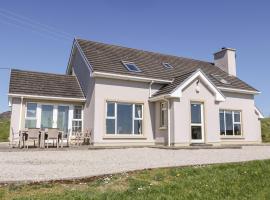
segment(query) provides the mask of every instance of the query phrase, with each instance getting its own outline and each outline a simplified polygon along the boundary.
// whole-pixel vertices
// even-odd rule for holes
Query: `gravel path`
[[[88,150],[49,151],[29,151],[7,152],[0,152],[0,182],[27,181],[39,181],[74,178],[80,178],[106,174],[149,168],[165,167],[191,165],[217,163],[235,162],[264,159],[270,159],[270,146],[245,146],[241,149],[210,149],[188,150],[171,150],[152,148],[140,148],[118,149]]]

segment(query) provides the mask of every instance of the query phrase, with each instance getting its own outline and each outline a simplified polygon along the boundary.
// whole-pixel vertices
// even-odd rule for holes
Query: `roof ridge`
[[[98,44],[111,46],[119,48],[123,48],[131,50],[140,51],[147,53],[155,54],[157,55],[166,56],[174,58],[192,60],[192,61],[201,62],[209,64],[214,64],[211,62],[202,60],[186,57],[185,57],[174,55],[158,52],[155,52],[153,51],[140,49],[128,47],[114,44],[109,44],[107,43],[94,41],[80,38],[75,38],[75,40],[81,40],[86,42],[90,42]]]
[[[11,68],[11,71],[13,71],[25,72],[32,73],[40,74],[55,75],[60,76],[71,77],[75,77],[72,75],[63,74],[55,73],[45,72],[37,71],[29,70],[25,70],[19,69]]]

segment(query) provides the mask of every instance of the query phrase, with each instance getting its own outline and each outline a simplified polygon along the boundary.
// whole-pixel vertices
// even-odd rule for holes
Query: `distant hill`
[[[264,142],[270,142],[270,118],[264,118],[266,119],[262,119],[261,122],[262,134],[262,138]]]
[[[7,142],[8,140],[9,134],[10,122],[11,112],[9,111],[5,112],[4,112],[0,114],[0,142]]]
[[[11,115],[11,111],[7,111],[5,112],[4,112],[0,114],[0,118],[10,119]]]

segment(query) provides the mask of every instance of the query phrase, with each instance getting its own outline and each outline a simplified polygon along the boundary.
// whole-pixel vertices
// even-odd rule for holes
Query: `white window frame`
[[[105,118],[105,134],[109,136],[118,135],[116,136],[121,136],[125,135],[130,136],[136,136],[143,135],[143,126],[142,129],[142,133],[140,134],[135,134],[134,131],[134,121],[137,120],[142,122],[142,126],[143,124],[144,106],[143,104],[139,103],[134,103],[120,102],[108,101],[106,102],[106,106],[105,113],[106,111]],[[118,104],[127,104],[132,105],[132,134],[119,134],[117,130],[117,112]],[[114,121],[115,129],[114,133],[107,133],[107,119],[113,119]],[[135,117],[135,107],[136,105],[140,105],[142,108],[142,113],[141,117]],[[109,104],[114,104],[114,116],[108,116],[108,111],[107,113],[108,105]]]
[[[73,122],[78,121],[76,122],[81,122],[81,131],[83,131],[83,106],[81,105],[77,105],[73,105],[73,109],[71,110],[73,110],[72,114],[71,129],[71,135],[73,135],[76,133],[73,133]],[[79,107],[81,107],[81,118],[79,119],[74,119],[75,109],[76,106]]]
[[[232,110],[224,109],[220,109],[219,112],[219,119],[220,117],[220,113],[223,112],[224,122],[224,128],[225,134],[223,135],[221,135],[221,128],[220,131],[220,136],[223,137],[221,136],[228,137],[239,137],[243,136],[242,123],[242,112],[239,110]],[[230,112],[232,113],[233,129],[233,135],[227,135],[226,122],[226,112]],[[240,125],[241,129],[239,130],[241,130],[241,134],[239,135],[235,135],[234,125],[238,125],[236,124]],[[235,118],[234,115],[236,112],[240,114],[240,122],[235,122]],[[220,123],[220,118],[219,121]]]
[[[36,120],[35,128],[37,128],[38,120],[38,103],[34,102],[27,102],[26,105],[25,119],[24,128],[26,124],[26,120]],[[27,117],[28,108],[28,104],[36,104],[36,116],[34,117]]]
[[[168,109],[167,102],[161,102],[160,105],[160,129],[166,129],[168,125]],[[164,122],[162,122],[162,119],[164,119]],[[164,115],[163,117],[161,116]]]
[[[193,105],[200,105],[201,109],[200,112],[201,118],[201,122],[199,123],[192,123],[192,113],[190,110],[190,132],[191,142],[194,143],[204,143],[205,139],[204,133],[205,135],[204,124],[204,103],[200,102],[191,102],[190,104],[190,108]],[[192,128],[193,126],[197,126],[201,127],[201,134],[202,138],[200,139],[192,139]]]
[[[69,113],[68,130],[71,137],[72,135],[72,122],[73,120],[82,121],[82,132],[84,129],[84,106],[82,105],[76,104],[72,104],[54,103],[50,103],[37,101],[35,102],[29,101],[25,103],[27,104],[26,105],[25,120],[30,118],[27,118],[27,105],[28,103],[32,103],[37,104],[36,117],[36,128],[40,128],[41,124],[41,119],[42,105],[51,105],[54,107],[53,110],[53,128],[57,128],[58,112],[58,106],[68,106],[69,108]],[[74,113],[73,114],[74,108],[74,106],[81,106],[82,110],[81,117],[81,119],[73,119]]]

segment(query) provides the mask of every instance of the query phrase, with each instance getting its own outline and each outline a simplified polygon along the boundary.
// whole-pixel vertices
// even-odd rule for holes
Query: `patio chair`
[[[78,147],[79,146],[83,144],[91,144],[91,132],[93,131],[88,131],[88,130],[85,132],[76,132],[75,135],[75,143]]]
[[[91,144],[91,140],[92,130],[90,132],[87,128],[87,130],[84,135],[83,140],[83,144],[89,144],[90,145]]]
[[[45,144],[47,139],[47,147],[48,149],[49,140],[52,140],[53,142],[53,147],[54,145],[54,141],[56,141],[57,148],[59,148],[59,129],[55,128],[49,128],[51,129],[46,129],[45,132],[46,132],[45,139]]]
[[[12,134],[11,136],[9,146],[12,148],[16,147],[16,146],[20,148],[22,141],[21,132],[17,132],[17,134],[12,127],[11,130]]]
[[[25,145],[27,148],[28,150],[29,146],[29,143],[32,142],[33,142],[35,148],[36,142],[39,144],[40,144],[40,130],[38,129],[28,129],[28,130],[25,135]]]
[[[70,136],[71,130],[70,129],[66,132],[61,131],[60,130],[61,134],[59,138],[61,141],[61,148],[63,148],[63,144],[65,140],[66,142],[66,146],[69,147]]]
[[[81,132],[76,132],[75,135],[75,145],[79,146],[83,143],[80,141],[83,141],[83,133]]]

